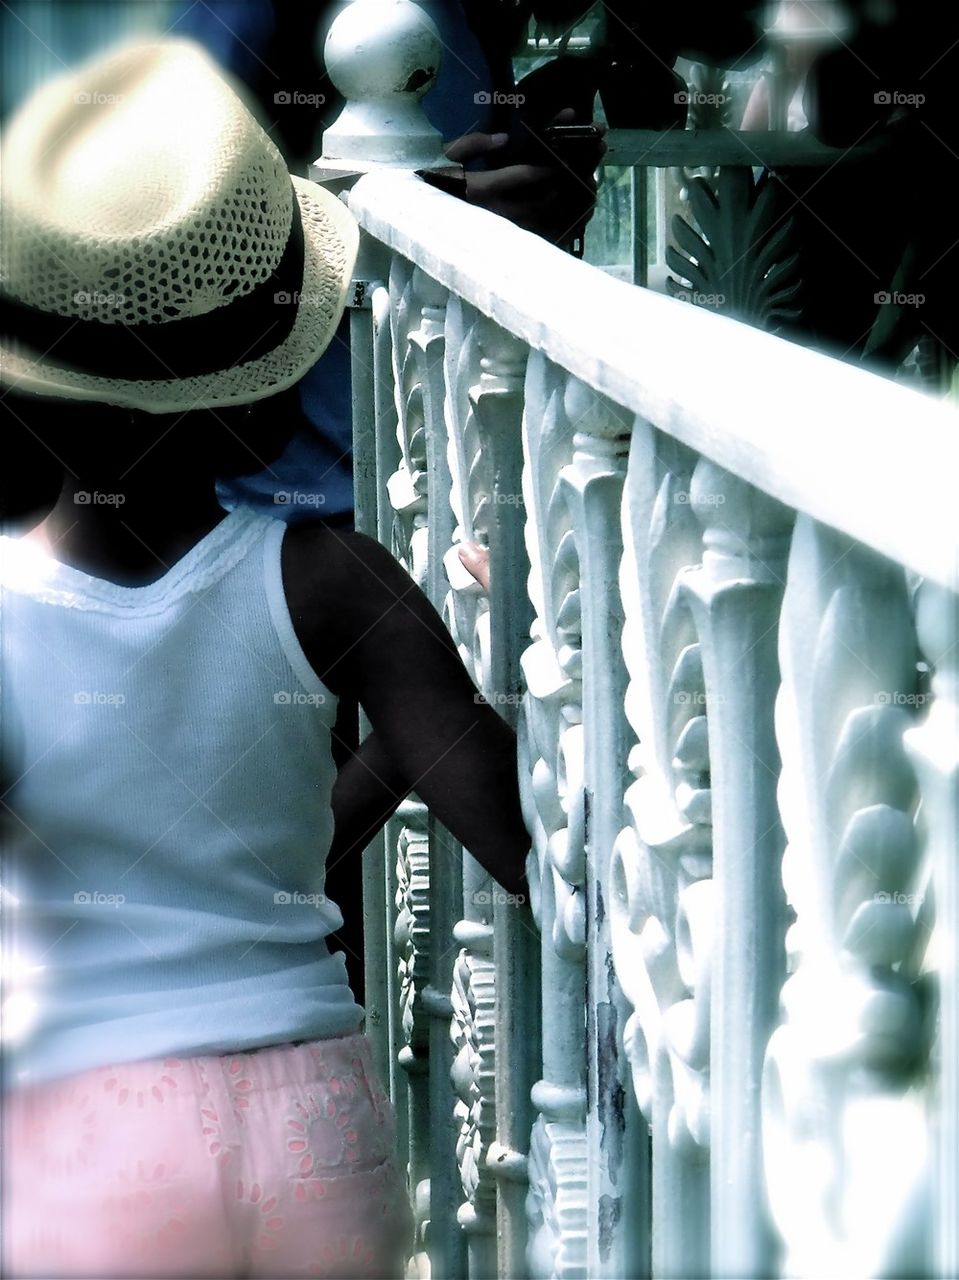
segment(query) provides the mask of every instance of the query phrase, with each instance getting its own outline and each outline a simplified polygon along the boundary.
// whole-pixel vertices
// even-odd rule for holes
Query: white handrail
[[[405,171],[361,177],[350,194],[350,208],[366,230],[508,330],[606,396],[782,502],[848,534],[916,572],[953,590],[959,586],[959,521],[956,517],[956,476],[959,472],[959,417],[951,407],[897,383],[697,307],[613,279],[484,210],[462,204]]]

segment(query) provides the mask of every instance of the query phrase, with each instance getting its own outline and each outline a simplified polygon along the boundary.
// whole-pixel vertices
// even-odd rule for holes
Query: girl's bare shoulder
[[[293,524],[288,529],[282,544],[282,573],[285,595],[296,635],[314,670],[325,680],[325,672],[333,672],[342,661],[394,606],[419,594],[411,578],[382,544],[362,533],[334,528],[319,521]]]

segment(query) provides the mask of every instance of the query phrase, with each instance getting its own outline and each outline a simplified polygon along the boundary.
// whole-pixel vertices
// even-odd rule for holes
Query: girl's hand
[[[458,555],[462,564],[488,595],[490,588],[490,555],[489,550],[476,543],[464,543],[459,546]]]
[[[460,165],[484,157],[488,166],[485,170],[468,170],[465,174],[465,198],[552,242],[564,245],[575,225],[585,225],[593,211],[597,192],[595,171],[607,149],[604,125],[596,124],[596,138],[576,145],[576,150],[563,152],[529,129],[511,141],[507,133],[486,134],[474,131],[450,142],[444,149],[447,158]],[[549,124],[562,126],[574,123],[577,117],[574,109],[564,108]]]

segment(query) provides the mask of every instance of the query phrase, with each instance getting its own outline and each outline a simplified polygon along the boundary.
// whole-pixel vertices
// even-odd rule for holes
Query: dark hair
[[[11,390],[0,402],[0,521],[19,520],[52,505],[60,491],[65,473],[75,471],[80,459],[99,453],[104,457],[129,457],[131,466],[162,440],[182,448],[184,468],[204,468],[214,479],[253,474],[275,460],[293,434],[308,422],[300,406],[296,385],[269,398],[244,405],[212,409],[195,409],[185,413],[159,414],[93,402],[45,397]]]

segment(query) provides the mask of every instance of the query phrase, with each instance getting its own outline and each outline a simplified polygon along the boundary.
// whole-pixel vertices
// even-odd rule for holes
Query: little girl
[[[395,1114],[376,1075],[342,955],[326,946],[344,918],[324,893],[325,867],[358,851],[411,789],[508,891],[521,893],[528,841],[517,796],[515,743],[508,728],[478,697],[436,612],[386,550],[364,536],[218,506],[215,479],[266,466],[285,445],[285,393],[316,360],[335,330],[349,287],[359,234],[342,201],[289,174],[277,150],[203,53],[186,41],[128,46],[40,89],[13,120],[5,140],[0,313],[7,459],[18,450],[27,489],[53,467],[63,486],[44,519],[0,544],[0,765],[3,951],[3,1274],[11,1277],[398,1276],[410,1245],[411,1213],[395,1149]],[[330,741],[338,699],[358,699],[374,731],[335,778]]]

